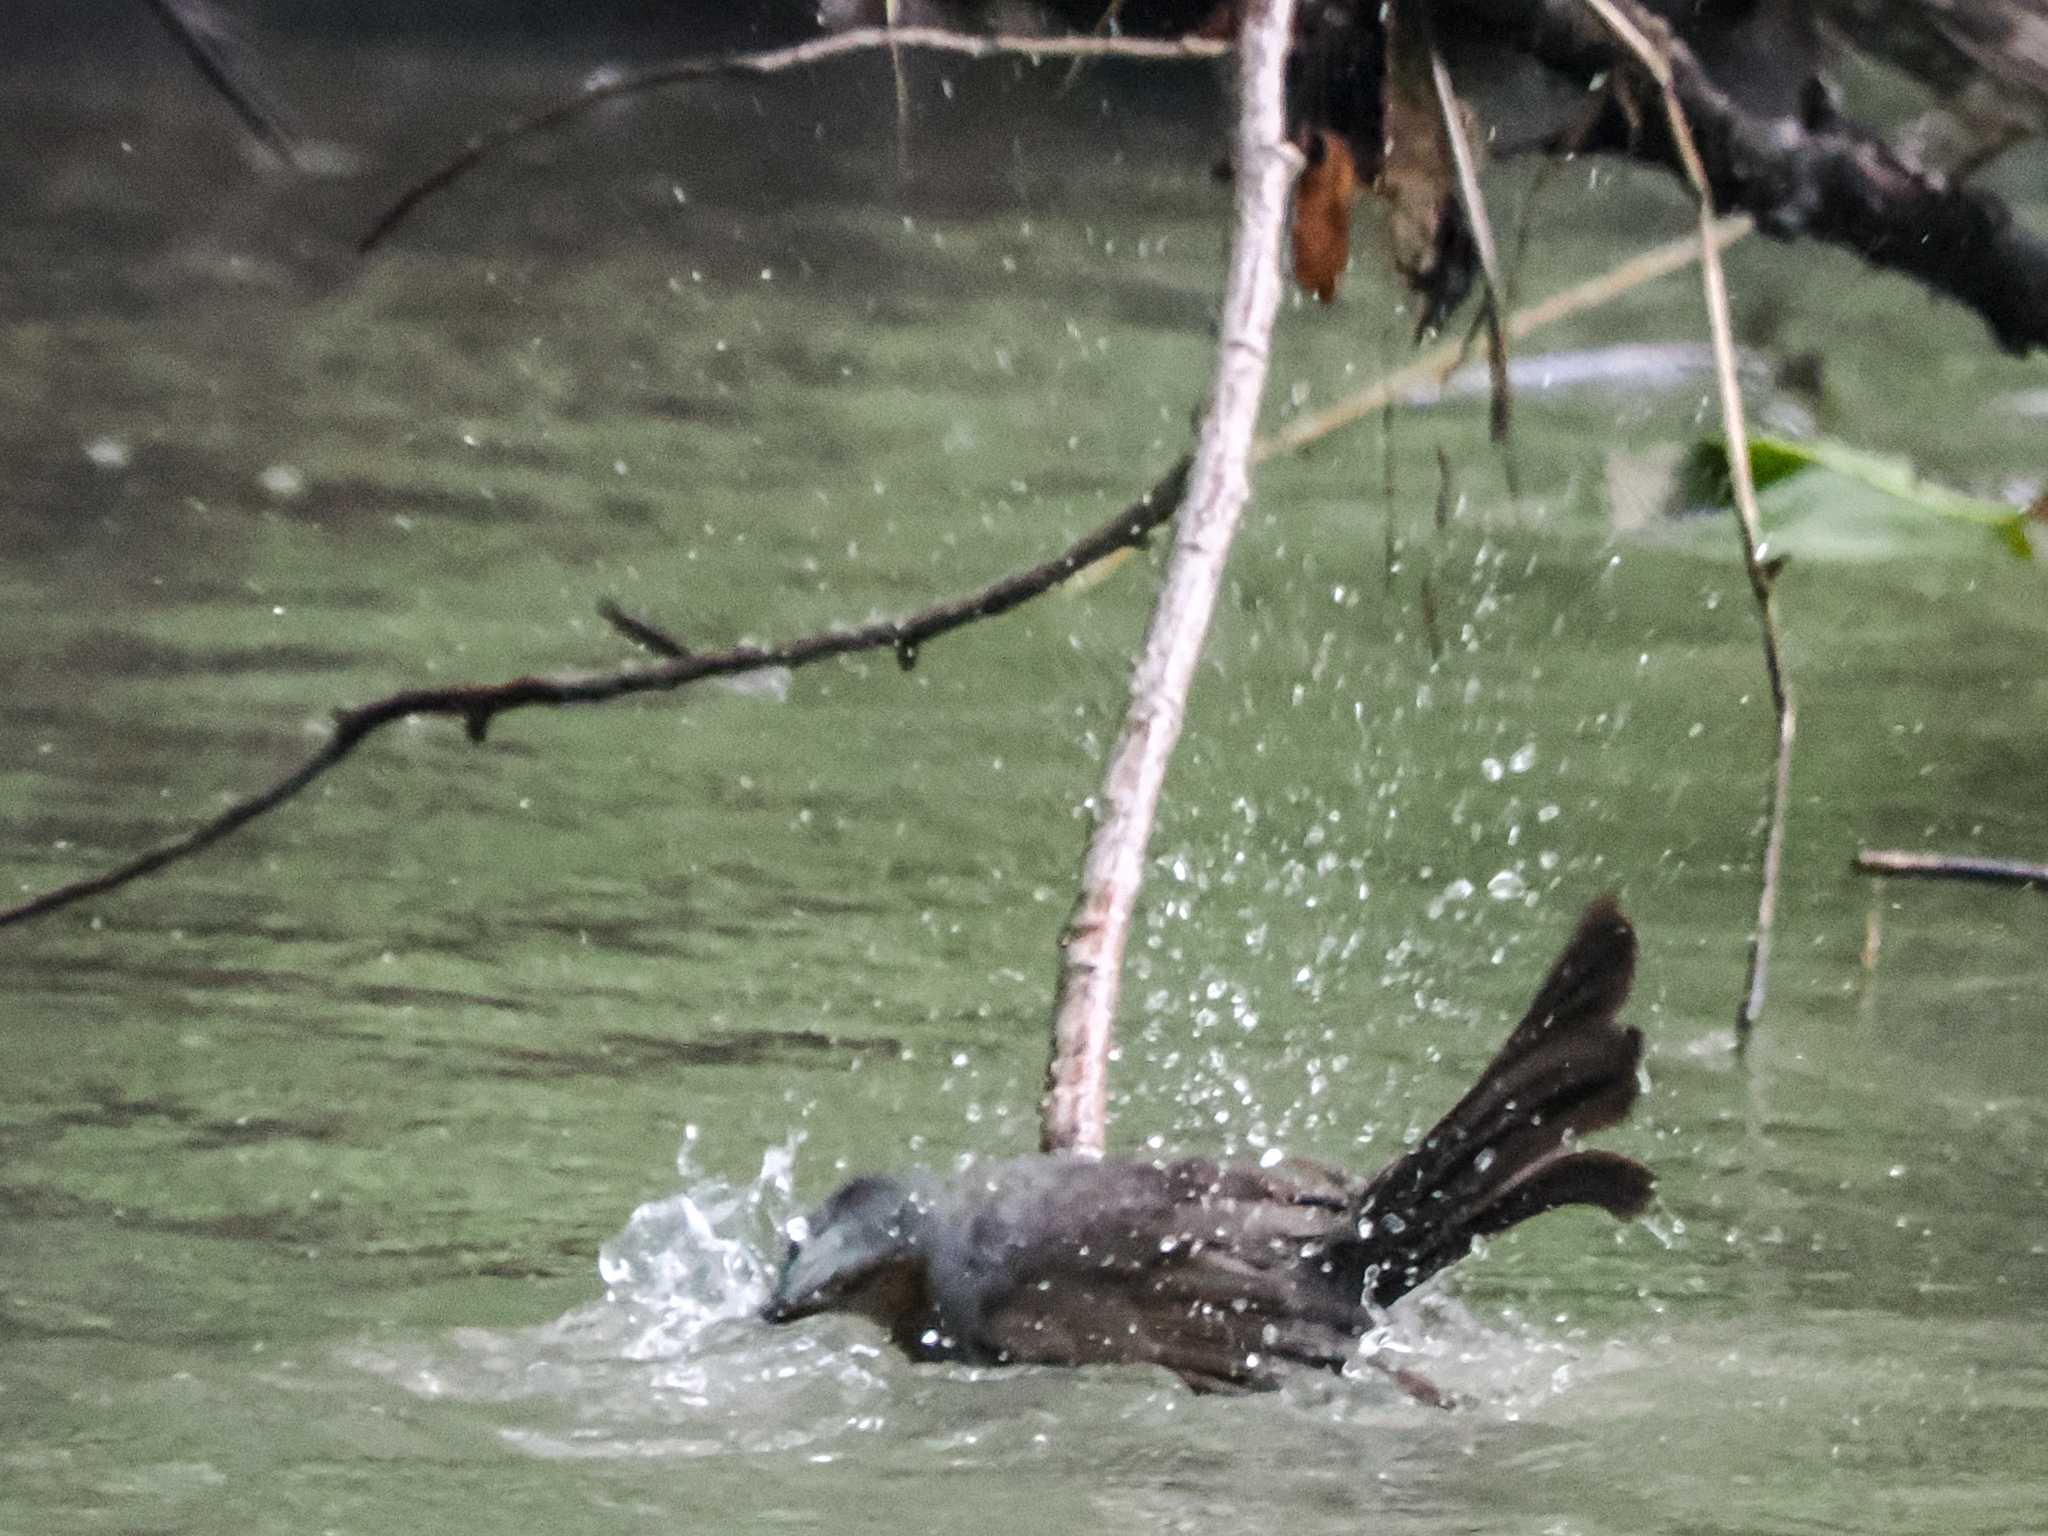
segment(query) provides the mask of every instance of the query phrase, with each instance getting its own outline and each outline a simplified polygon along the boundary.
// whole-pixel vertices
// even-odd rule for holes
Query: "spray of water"
[[[661,1360],[685,1354],[715,1325],[756,1316],[768,1295],[784,1229],[795,1210],[793,1179],[800,1134],[766,1150],[757,1177],[739,1186],[704,1174],[694,1160],[697,1127],[689,1126],[677,1162],[682,1191],[636,1208],[621,1232],[600,1247],[598,1269],[606,1287],[605,1305],[622,1317],[629,1339],[623,1352],[628,1360]]]

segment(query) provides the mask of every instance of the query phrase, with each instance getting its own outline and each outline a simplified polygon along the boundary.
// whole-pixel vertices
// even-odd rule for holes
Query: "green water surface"
[[[1373,1163],[1448,1104],[1492,1049],[1585,898],[1615,887],[1639,924],[1651,1094],[1615,1143],[1659,1169],[1661,1208],[1643,1225],[1563,1213],[1496,1243],[1396,1328],[1469,1406],[1433,1414],[1364,1379],[1245,1400],[1197,1399],[1146,1371],[979,1373],[901,1363],[853,1323],[772,1332],[747,1318],[780,1221],[847,1171],[1031,1145],[1056,941],[1158,555],[933,645],[910,674],[881,654],[747,687],[501,719],[481,749],[445,721],[388,730],[294,805],[158,878],[0,936],[0,1530],[19,1532],[550,1531],[2027,1532],[2048,1503],[2048,908],[2037,893],[1869,882],[1849,870],[1862,844],[2048,856],[2041,805],[2048,643],[2043,579],[1988,538],[1845,488],[1793,484],[1771,503],[1802,723],[1770,1015],[1745,1062],[1729,1035],[1754,899],[1771,720],[1733,526],[1713,517],[1617,536],[1605,492],[1609,454],[1683,442],[1712,422],[1702,379],[1522,398],[1511,496],[1479,402],[1376,421],[1262,471],[1172,777],[1125,987],[1116,1141]],[[0,180],[0,880],[10,898],[104,867],[280,774],[317,744],[328,710],[400,686],[612,664],[630,653],[594,614],[608,596],[706,647],[908,610],[1045,555],[1144,488],[1181,451],[1207,372],[1226,221],[1217,102],[1136,82],[918,63],[904,176],[880,64],[625,107],[479,173],[365,263],[347,245],[408,170],[574,73],[527,56],[329,50],[276,66],[344,154],[301,180],[255,165],[174,57],[9,73]],[[1819,426],[1984,495],[2040,489],[2041,425],[2000,401],[2048,379],[1993,352],[1977,322],[1839,254],[1750,243],[1730,259],[1747,335],[1768,354],[1823,353]],[[1337,307],[1284,313],[1268,418],[1326,405],[1406,356],[1406,320],[1370,249]],[[1688,225],[1668,186],[1579,167],[1544,193],[1522,284],[1544,293]],[[1697,286],[1678,277],[1530,345],[1699,340]],[[2048,225],[2038,166],[2007,168],[2027,218]]]

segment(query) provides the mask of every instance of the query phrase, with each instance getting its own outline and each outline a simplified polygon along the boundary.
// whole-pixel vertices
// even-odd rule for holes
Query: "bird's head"
[[[791,1226],[791,1248],[762,1316],[771,1323],[785,1323],[829,1310],[863,1315],[896,1332],[904,1331],[927,1306],[923,1240],[925,1221],[931,1206],[930,1191],[921,1181],[869,1175],[847,1183],[814,1213]]]

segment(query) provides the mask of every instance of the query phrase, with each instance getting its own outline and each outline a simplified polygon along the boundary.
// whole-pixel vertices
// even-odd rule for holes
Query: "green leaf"
[[[1986,527],[2017,559],[2033,559],[2026,514],[2002,502],[1974,497],[1920,477],[1907,459],[1865,451],[1827,438],[1799,441],[1766,437],[1750,438],[1750,469],[1759,493],[1810,470],[1821,470],[1850,479],[1933,515]],[[1688,502],[1725,507],[1734,502],[1723,439],[1711,438],[1694,443],[1681,470],[1680,484]]]

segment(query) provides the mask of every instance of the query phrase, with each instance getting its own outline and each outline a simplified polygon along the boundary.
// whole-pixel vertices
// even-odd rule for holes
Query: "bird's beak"
[[[771,1324],[789,1323],[814,1314],[823,1308],[814,1298],[808,1298],[793,1293],[779,1281],[775,1289],[760,1313],[762,1320]]]
[[[788,1284],[788,1266],[786,1265],[760,1314],[763,1321],[772,1324],[784,1324],[812,1314],[810,1309],[805,1307],[802,1298],[795,1293]]]
[[[774,1324],[793,1322],[829,1309],[832,1284],[840,1269],[840,1255],[828,1231],[793,1245],[761,1314],[764,1321]]]

